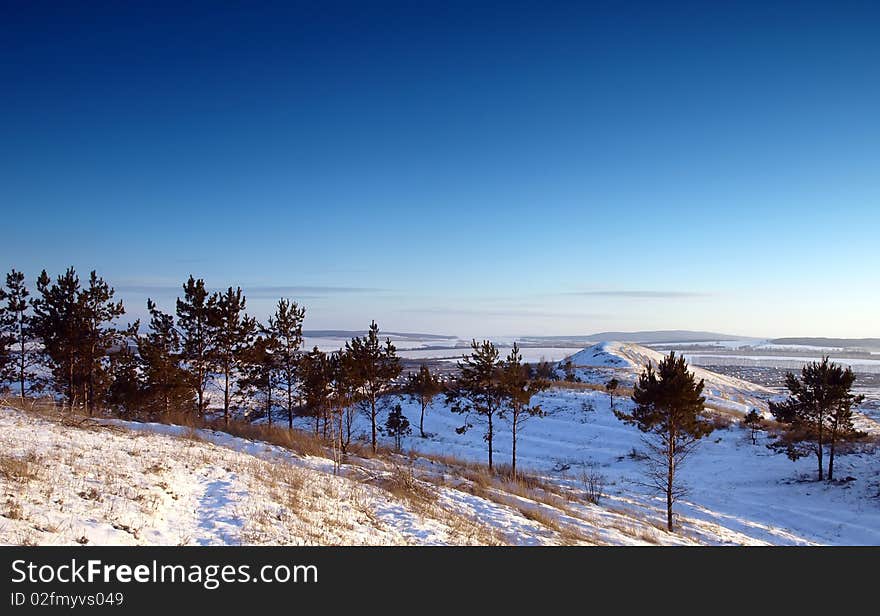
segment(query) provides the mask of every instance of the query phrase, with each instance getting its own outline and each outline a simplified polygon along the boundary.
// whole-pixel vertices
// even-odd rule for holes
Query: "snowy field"
[[[638,459],[643,446],[638,430],[615,419],[608,394],[583,385],[557,387],[537,396],[547,417],[530,419],[520,433],[517,464],[539,480],[529,487],[480,473],[487,455],[482,426],[457,435],[464,418],[449,411],[438,396],[424,420],[428,438],[418,437],[419,406],[398,398],[415,432],[403,440],[403,454],[376,458],[349,457],[337,470],[330,451],[297,452],[212,431],[107,419],[78,426],[63,425],[57,418],[28,414],[8,408],[0,410],[0,490],[0,543],[13,544],[460,544],[558,545],[563,544],[880,545],[880,457],[870,444],[859,445],[836,459],[837,483],[816,482],[813,457],[793,462],[765,447],[770,438],[762,432],[755,446],[735,420],[703,440],[680,474],[690,493],[676,505],[678,533],[663,531],[664,501],[642,485],[644,465]],[[634,376],[633,366],[653,357],[651,351],[631,344],[604,344],[586,350],[576,359],[586,377]],[[746,397],[760,402],[768,390],[744,381],[706,372],[707,394],[728,420],[735,418]],[[495,464],[508,464],[511,450],[510,427],[503,420],[496,425]],[[369,421],[359,415],[354,427],[355,438],[367,439]],[[602,485],[600,499],[591,498],[590,483]],[[877,434],[878,424],[865,418],[861,426]],[[628,408],[629,399],[617,396],[614,408]],[[297,426],[309,432],[314,424],[301,418]]]

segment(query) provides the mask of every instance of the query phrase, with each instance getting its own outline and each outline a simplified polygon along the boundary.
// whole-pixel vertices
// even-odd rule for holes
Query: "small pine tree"
[[[43,362],[51,372],[55,390],[62,395],[68,407],[73,407],[82,397],[82,364],[80,360],[81,340],[81,333],[84,329],[77,304],[77,300],[81,290],[79,278],[73,268],[68,268],[63,275],[59,275],[54,283],[46,271],[42,271],[36,282],[38,295],[32,299],[33,314],[31,322],[35,338],[39,341]]]
[[[277,360],[277,342],[267,330],[263,330],[256,338],[251,346],[242,352],[240,361],[241,367],[241,375],[237,382],[237,386],[240,393],[253,398],[259,402],[260,415],[266,417],[269,427],[273,424],[274,401],[273,394],[276,388]]]
[[[577,382],[580,380],[576,373],[574,365],[571,359],[567,359],[563,362],[562,367],[564,375],[564,380],[568,382]]]
[[[312,351],[302,357],[300,364],[300,374],[303,399],[306,414],[315,420],[315,434],[319,434],[320,421],[325,417],[329,398],[332,376],[332,368],[327,355],[315,346]]]
[[[359,395],[353,377],[353,366],[350,355],[343,350],[332,354],[328,357],[329,365],[329,413],[333,418],[336,431],[336,441],[342,454],[346,454],[352,438],[352,433],[355,414],[355,406],[359,399]]]
[[[753,408],[743,418],[742,423],[744,427],[750,430],[750,437],[753,445],[757,445],[758,432],[763,428],[764,420],[757,410]]]
[[[419,404],[421,408],[419,426],[419,431],[421,438],[426,438],[427,436],[424,430],[424,420],[427,409],[431,404],[436,396],[442,392],[443,386],[438,375],[432,373],[426,364],[422,363],[418,371],[407,374],[406,388],[406,392],[410,400]]]
[[[174,319],[172,315],[162,312],[152,300],[147,299],[147,308],[150,315],[150,325],[145,335],[138,337],[138,352],[142,363],[144,387],[143,395],[145,408],[150,414],[167,416],[172,410],[181,411],[190,411],[196,408],[196,398],[189,372],[181,364],[183,350],[181,337],[174,325]]]
[[[489,471],[493,470],[493,441],[495,432],[494,421],[501,409],[504,399],[504,388],[502,383],[498,349],[490,341],[484,340],[481,344],[472,339],[472,352],[464,356],[458,364],[459,373],[447,390],[446,399],[451,411],[465,416],[465,423],[455,431],[462,434],[474,427],[473,420],[479,419],[487,424],[483,439],[487,443]]]
[[[549,382],[541,379],[532,378],[528,367],[522,363],[522,357],[518,346],[515,342],[511,351],[503,363],[501,369],[501,384],[503,400],[503,406],[499,414],[501,419],[508,419],[511,427],[512,443],[511,468],[512,475],[516,478],[517,468],[517,440],[521,429],[528,420],[534,417],[543,417],[544,413],[540,405],[531,404],[533,396],[549,387]]]
[[[618,389],[620,383],[617,378],[612,377],[605,385],[605,389],[609,395],[610,401],[610,407],[613,411],[614,392]]]
[[[667,505],[667,530],[673,532],[673,504],[686,490],[676,482],[677,471],[701,439],[713,430],[712,424],[701,417],[704,407],[705,398],[701,395],[704,387],[703,381],[696,382],[693,373],[689,372],[683,356],[676,357],[674,350],[660,362],[656,370],[648,363],[635,385],[632,398],[637,407],[630,413],[615,411],[615,415],[626,423],[636,425],[645,436],[644,440],[648,449],[647,466],[648,485],[665,494]]]
[[[302,340],[302,328],[305,315],[305,308],[285,299],[280,299],[277,304],[275,312],[269,319],[265,334],[272,337],[276,342],[275,354],[276,374],[275,378],[284,395],[289,429],[293,429],[294,403],[294,394],[298,387],[301,379],[298,373],[298,367],[302,354],[301,350]]]
[[[216,361],[215,347],[216,343],[214,330],[211,325],[215,318],[216,306],[216,296],[209,295],[203,279],[196,279],[191,275],[183,287],[184,295],[183,299],[178,298],[176,304],[178,331],[181,339],[183,364],[188,376],[188,380],[196,398],[197,413],[200,417],[205,414],[207,403],[206,392]]]
[[[123,303],[113,299],[116,291],[92,270],[89,275],[88,286],[83,288],[77,299],[79,318],[82,329],[80,333],[80,354],[82,358],[85,377],[83,402],[90,415],[103,402],[111,382],[108,353],[120,344],[126,344],[126,334],[115,327],[112,323],[125,313]],[[138,329],[136,324],[128,328]]]
[[[401,447],[402,438],[411,434],[412,430],[408,418],[403,414],[401,404],[397,403],[390,409],[385,425],[385,432],[390,436],[394,438],[396,451],[400,451]]]
[[[210,323],[213,337],[215,342],[214,351],[217,365],[223,378],[224,390],[223,406],[224,422],[228,425],[232,399],[231,385],[241,369],[243,361],[253,342],[256,331],[256,321],[245,313],[246,300],[240,287],[234,290],[230,285],[227,291],[216,296],[215,306]]]
[[[39,389],[38,375],[34,369],[38,360],[33,349],[33,335],[29,310],[29,291],[25,283],[24,274],[13,269],[6,277],[6,286],[0,290],[0,362],[3,366],[0,370],[0,380],[17,386],[19,396],[23,401],[29,391]]]
[[[124,415],[130,415],[136,411],[143,397],[143,385],[141,377],[140,362],[135,349],[135,343],[126,338],[115,351],[110,354],[110,374],[112,379],[107,396],[109,405],[118,412]],[[130,333],[135,334],[136,328]]]
[[[380,343],[378,325],[373,321],[366,336],[354,338],[346,344],[345,351],[351,360],[351,378],[359,392],[363,407],[371,422],[371,441],[373,452],[377,451],[377,430],[378,404],[381,397],[387,393],[395,379],[400,375],[402,368],[394,346],[391,342],[390,338],[386,338],[385,346]]]

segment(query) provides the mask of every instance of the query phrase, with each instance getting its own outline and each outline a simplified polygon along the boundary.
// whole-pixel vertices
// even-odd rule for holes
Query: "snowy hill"
[[[526,484],[492,477],[479,468],[442,458],[395,455],[376,458],[351,457],[338,469],[330,451],[306,453],[209,430],[114,420],[64,420],[0,407],[0,488],[4,496],[0,508],[0,544],[35,545],[83,544],[112,545],[320,545],[503,544],[526,545],[579,544],[698,544],[697,537],[666,535],[648,520],[588,502],[580,490],[539,483]]]
[[[766,448],[770,436],[762,433],[756,446],[737,424],[719,428],[704,440],[679,473],[691,492],[675,507],[679,529],[674,535],[663,531],[664,501],[644,486],[640,432],[615,418],[608,395],[601,391],[560,388],[548,390],[537,397],[547,416],[530,420],[518,437],[518,463],[532,478],[522,483],[485,473],[486,446],[480,424],[463,434],[455,432],[465,418],[450,411],[439,396],[425,418],[426,439],[414,434],[404,438],[402,454],[351,456],[337,469],[331,449],[280,446],[209,430],[107,419],[75,422],[0,407],[0,543],[9,544],[493,544],[540,545],[568,544],[611,545],[650,544],[880,544],[880,506],[877,501],[880,460],[870,443],[840,453],[836,465],[840,483],[815,483],[815,460],[807,457],[794,463]],[[508,463],[511,450],[509,426],[501,420],[497,426],[494,451],[497,464]],[[417,425],[420,409],[414,402],[400,401],[410,423]],[[355,438],[366,439],[370,423],[359,415],[354,426]],[[591,499],[590,482],[600,485],[600,499]],[[614,408],[627,408],[631,402],[616,396]],[[311,424],[304,419],[297,424],[308,433]]]
[[[657,351],[634,343],[624,342],[602,342],[586,348],[560,362],[560,366],[570,360],[575,368],[575,375],[584,382],[602,385],[613,376],[619,380],[624,387],[631,387],[648,362],[655,366],[663,359],[663,355]],[[691,370],[697,379],[702,379],[705,383],[704,393],[708,405],[717,409],[744,413],[755,407],[766,412],[767,401],[776,395],[770,389],[739,379],[720,374],[691,365]]]

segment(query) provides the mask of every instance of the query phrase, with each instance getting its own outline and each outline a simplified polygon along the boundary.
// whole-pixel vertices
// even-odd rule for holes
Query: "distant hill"
[[[772,344],[783,345],[801,345],[822,347],[843,348],[876,349],[880,349],[880,338],[836,338],[814,337],[787,337],[785,338],[777,338],[770,341]]]
[[[302,336],[322,338],[351,338],[357,336],[363,336],[367,334],[367,330],[304,330]],[[433,334],[397,332],[380,330],[380,337],[391,337],[399,339],[432,340],[452,340],[457,338],[454,336]]]
[[[615,341],[622,342],[632,342],[644,344],[704,342],[709,341],[732,341],[748,339],[744,337],[710,332],[683,330],[663,330],[659,331],[613,332],[602,332],[589,335],[569,336],[536,336],[522,337],[523,341],[534,342],[559,343],[563,342],[580,345],[590,343]]]

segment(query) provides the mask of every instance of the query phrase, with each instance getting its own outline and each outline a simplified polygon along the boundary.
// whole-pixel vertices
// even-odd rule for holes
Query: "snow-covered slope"
[[[538,479],[538,487],[515,484],[481,472],[486,460],[485,428],[472,418],[476,427],[460,435],[456,430],[466,418],[452,412],[438,396],[425,418],[426,438],[413,434],[402,439],[404,454],[373,458],[350,457],[337,471],[330,451],[311,455],[218,432],[164,425],[105,420],[70,426],[51,418],[0,408],[0,543],[179,544],[408,544],[507,543],[519,545],[572,544],[880,544],[880,458],[870,444],[839,453],[834,465],[839,483],[815,482],[815,458],[792,461],[767,449],[769,436],[762,433],[754,446],[747,432],[735,424],[712,432],[678,471],[689,492],[675,507],[679,529],[674,535],[663,531],[664,500],[644,486],[642,433],[614,417],[610,397],[600,390],[555,388],[535,397],[547,415],[525,423],[518,437],[518,466]],[[501,420],[495,425],[494,456],[496,464],[509,463],[511,451],[510,425]],[[404,413],[415,427],[421,410],[415,402],[400,400]],[[367,439],[369,422],[359,415],[354,426],[355,439]],[[589,502],[589,481],[602,484],[600,502]],[[631,401],[618,395],[614,409],[631,408]],[[296,424],[309,432],[311,425],[303,418]]]
[[[582,499],[577,491],[558,492],[511,483],[465,466],[452,467],[450,462],[400,456],[366,459],[353,457],[338,469],[331,458],[303,455],[263,442],[234,437],[225,433],[166,425],[103,420],[73,424],[0,407],[0,544],[196,545],[235,544],[403,545],[414,544],[692,544],[695,538],[662,534],[650,521],[634,518],[625,511],[611,511]]]
[[[651,349],[634,343],[620,342],[603,342],[583,349],[560,362],[560,366],[566,361],[571,361],[578,378],[587,383],[604,384],[613,375],[625,386],[631,386],[647,364],[657,365],[663,358],[663,354]],[[751,408],[766,410],[766,401],[774,396],[774,392],[762,386],[739,379],[720,374],[691,365],[691,370],[697,378],[705,381],[704,393],[708,404],[715,408],[747,413]]]

